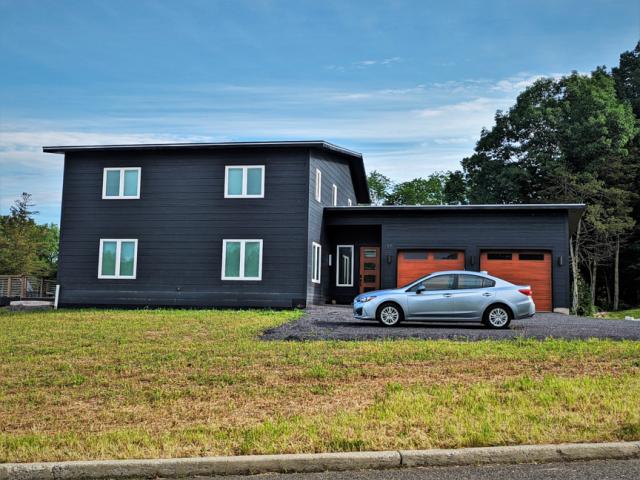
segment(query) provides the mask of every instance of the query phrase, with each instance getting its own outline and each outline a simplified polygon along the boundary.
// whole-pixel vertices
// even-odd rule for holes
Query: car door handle
[[[447,298],[452,296],[452,294],[448,293],[443,294],[444,297],[448,297]]]
[[[488,297],[492,296],[492,294],[488,292],[484,292],[482,295],[486,297]]]

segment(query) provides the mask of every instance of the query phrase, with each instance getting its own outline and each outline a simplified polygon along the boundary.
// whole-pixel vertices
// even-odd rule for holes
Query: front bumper
[[[373,302],[353,302],[353,310],[354,318],[361,320],[375,320],[375,305],[370,304]]]

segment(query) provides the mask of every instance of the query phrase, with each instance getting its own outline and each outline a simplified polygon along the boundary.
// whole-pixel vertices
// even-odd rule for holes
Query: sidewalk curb
[[[444,466],[457,466],[489,464],[566,462],[566,461],[640,458],[640,441],[585,444],[535,445],[454,449],[414,450],[304,454],[261,455],[167,459],[87,461],[33,463],[12,463],[0,464],[0,480],[62,480],[152,478],[158,477],[173,478],[214,475],[243,475],[261,473],[278,473],[336,471],[409,467]]]

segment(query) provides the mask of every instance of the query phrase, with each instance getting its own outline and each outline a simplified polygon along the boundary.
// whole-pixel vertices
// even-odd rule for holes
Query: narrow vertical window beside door
[[[336,286],[340,287],[353,286],[353,261],[354,245],[337,245],[336,264]]]
[[[311,279],[313,283],[321,283],[321,245],[315,242],[312,242],[312,277]]]

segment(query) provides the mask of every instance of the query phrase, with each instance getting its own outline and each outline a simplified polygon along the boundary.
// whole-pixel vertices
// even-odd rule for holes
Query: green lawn
[[[606,318],[619,319],[623,319],[627,316],[630,316],[636,319],[640,318],[640,308],[634,308],[636,309],[623,310],[611,312],[607,312],[604,316]]]
[[[640,342],[595,340],[589,341],[536,340],[467,342],[407,340],[352,342],[266,342],[255,339],[261,331],[298,317],[302,312],[182,310],[120,311],[0,312],[0,461],[28,461],[191,456],[475,446],[554,442],[640,440]]]

